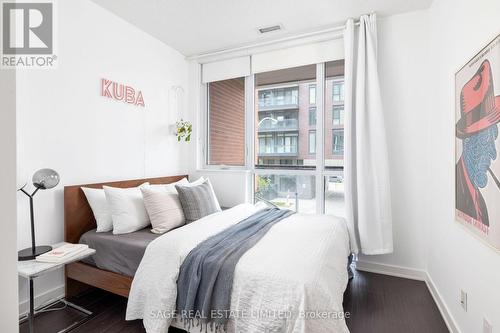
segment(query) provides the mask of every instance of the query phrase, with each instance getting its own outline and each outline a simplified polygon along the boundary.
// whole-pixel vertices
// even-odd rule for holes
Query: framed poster
[[[484,241],[495,248],[500,249],[500,160],[499,156],[500,152],[499,124],[500,120],[500,34],[486,46],[472,59],[455,74],[455,92],[456,138],[455,143],[456,181],[455,196],[456,220]]]

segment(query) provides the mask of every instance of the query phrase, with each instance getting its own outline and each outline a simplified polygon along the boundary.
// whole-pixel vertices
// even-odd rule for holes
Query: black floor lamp
[[[34,215],[33,198],[36,193],[40,190],[44,190],[53,188],[58,185],[60,179],[59,175],[55,170],[49,169],[39,169],[33,176],[32,180],[35,190],[30,194],[23,188],[27,185],[22,186],[19,190],[29,197],[30,205],[31,233],[31,248],[27,248],[22,250],[18,252],[18,260],[22,261],[34,259],[37,256],[52,250],[52,246],[36,246],[35,237]]]

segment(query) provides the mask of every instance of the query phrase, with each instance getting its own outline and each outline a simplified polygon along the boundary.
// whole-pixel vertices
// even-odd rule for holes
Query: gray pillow
[[[192,222],[214,213],[221,211],[221,210],[211,184],[207,178],[202,184],[194,186],[189,186],[176,185],[175,187],[177,190],[186,221],[186,223]]]

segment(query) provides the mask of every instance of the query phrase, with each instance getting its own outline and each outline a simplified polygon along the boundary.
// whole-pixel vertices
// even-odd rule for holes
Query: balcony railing
[[[275,145],[277,146],[266,146],[265,148],[261,149],[262,147],[259,148],[258,156],[296,156],[298,155],[298,151],[297,146],[281,146]]]
[[[274,122],[271,119],[263,121],[259,126],[258,129],[259,132],[281,131],[287,131],[298,130],[298,119],[290,119],[278,120]]]
[[[268,110],[281,109],[285,109],[298,108],[299,105],[298,86],[293,86],[295,87],[277,88],[263,90],[259,91],[259,111]]]
[[[260,112],[264,111],[277,110],[287,110],[298,109],[299,107],[298,101],[297,103],[289,103],[283,104],[275,103],[277,104],[271,103],[259,103],[259,110]]]

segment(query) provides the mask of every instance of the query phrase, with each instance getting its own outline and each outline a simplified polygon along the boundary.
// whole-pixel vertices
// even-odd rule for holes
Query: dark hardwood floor
[[[433,299],[424,282],[365,272],[357,271],[355,277],[349,284],[344,295],[344,311],[351,314],[350,318],[346,321],[351,333],[389,333],[393,332],[410,333],[432,333],[449,332],[443,319]]]
[[[411,280],[365,272],[356,272],[356,276],[349,284],[344,296],[344,310],[350,314],[347,324],[351,333],[434,333],[449,332],[424,282]],[[94,290],[71,300],[76,304],[88,309],[94,313],[88,321],[70,332],[77,333],[97,332],[104,333],[132,333],[145,332],[141,321],[128,322],[124,320],[126,305],[126,299],[100,290]],[[49,333],[56,332],[83,317],[80,313],[70,308],[66,308],[62,310],[42,313],[37,316],[35,322],[35,332],[40,333]],[[28,325],[24,322],[20,327],[20,333],[28,332]],[[181,333],[185,331],[171,328],[168,333]]]

